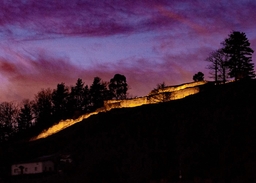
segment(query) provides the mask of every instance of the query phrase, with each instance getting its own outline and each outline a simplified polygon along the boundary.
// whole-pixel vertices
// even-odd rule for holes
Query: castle
[[[207,83],[207,81],[199,81],[197,82],[193,82],[175,86],[170,86],[158,89],[156,89],[152,90],[149,94],[143,97],[133,98],[134,99],[114,100],[110,100],[104,101],[104,106],[98,109],[94,112],[82,115],[76,119],[69,119],[60,121],[58,124],[54,125],[40,134],[36,137],[30,140],[36,140],[41,138],[45,138],[62,130],[72,125],[90,117],[92,115],[93,115],[97,114],[101,112],[105,112],[115,108],[124,108],[135,107],[148,104],[152,104],[174,100],[181,99],[190,95],[196,94],[200,91],[199,86]]]

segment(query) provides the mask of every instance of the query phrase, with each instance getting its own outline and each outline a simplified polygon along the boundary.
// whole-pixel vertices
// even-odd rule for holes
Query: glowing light
[[[206,83],[206,81],[199,81],[201,82],[196,82],[175,86],[166,87],[161,89],[151,91],[147,96],[132,99],[120,100],[109,100],[104,102],[104,107],[98,109],[94,112],[82,115],[79,118],[75,119],[69,119],[60,121],[58,124],[54,125],[40,134],[36,137],[30,140],[35,140],[43,138],[45,138],[62,130],[81,121],[90,117],[90,116],[98,114],[100,112],[104,112],[117,108],[124,108],[135,107],[147,104],[151,104],[169,101],[174,100],[181,99],[187,96],[195,94],[199,92],[199,85],[202,85]]]

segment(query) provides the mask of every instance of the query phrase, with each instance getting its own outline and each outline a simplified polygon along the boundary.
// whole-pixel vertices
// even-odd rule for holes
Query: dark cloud
[[[234,1],[230,2],[218,1],[166,1],[162,0],[158,1],[97,1],[71,1],[67,0],[59,1],[54,1],[49,0],[45,1],[15,1],[15,3],[11,1],[2,1],[0,4],[0,23],[3,31],[11,33],[15,36],[17,28],[29,31],[28,35],[38,37],[39,35],[44,36],[48,34],[79,35],[88,36],[100,36],[120,34],[142,31],[169,28],[176,26],[184,26],[200,33],[205,33],[205,31],[217,31],[224,27],[240,28],[243,25],[250,26],[256,15],[255,11],[256,5],[255,1]]]

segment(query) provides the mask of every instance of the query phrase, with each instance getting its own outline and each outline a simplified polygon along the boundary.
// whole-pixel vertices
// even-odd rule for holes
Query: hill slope
[[[6,148],[5,160],[9,162],[54,153],[71,153],[74,159],[74,165],[68,174],[49,176],[44,182],[125,182],[149,182],[149,180],[158,180],[165,178],[171,181],[177,181],[180,171],[184,180],[193,180],[195,176],[215,180],[251,182],[256,179],[256,174],[252,171],[256,169],[255,149],[256,141],[256,96],[256,81],[252,80],[211,87],[203,86],[201,93],[180,100],[163,103],[124,109],[116,109],[93,116],[86,120],[47,138],[24,144],[13,144]]]

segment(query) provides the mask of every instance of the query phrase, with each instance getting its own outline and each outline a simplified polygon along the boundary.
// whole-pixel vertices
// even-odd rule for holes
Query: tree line
[[[24,138],[28,138],[48,128],[61,120],[72,118],[75,118],[82,114],[94,111],[104,105],[104,100],[117,99],[126,99],[127,97],[128,86],[125,75],[115,74],[113,78],[109,82],[105,82],[99,77],[95,77],[92,84],[89,86],[84,83],[79,77],[74,86],[67,87],[64,83],[59,83],[55,89],[43,89],[36,94],[33,100],[24,100],[20,106],[11,102],[4,102],[0,103],[0,142],[5,142],[9,140],[23,137]]]
[[[235,81],[246,79],[251,79],[255,78],[254,65],[252,61],[252,55],[254,52],[250,46],[250,43],[244,32],[234,31],[221,43],[221,48],[218,49],[210,53],[206,60],[209,63],[207,67],[210,71],[210,78],[214,79],[215,83],[225,83],[229,80],[232,79]],[[199,81],[204,80],[204,74],[201,72],[199,72],[193,76],[193,81]]]

